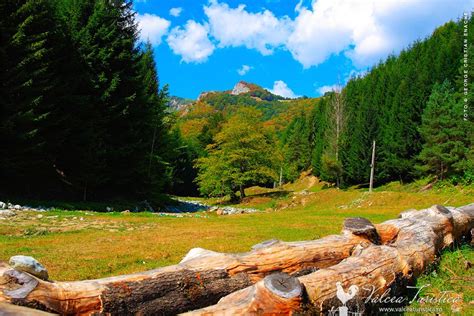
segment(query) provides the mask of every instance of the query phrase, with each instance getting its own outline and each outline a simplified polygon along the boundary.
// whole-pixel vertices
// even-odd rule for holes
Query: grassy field
[[[260,209],[259,213],[220,216],[202,211],[186,218],[162,217],[149,213],[96,213],[84,211],[73,211],[23,212],[13,218],[0,221],[0,260],[7,261],[10,256],[21,254],[35,257],[46,266],[53,280],[73,280],[88,279],[135,272],[177,263],[194,246],[221,252],[247,252],[252,245],[273,238],[289,241],[315,239],[331,234],[339,233],[345,217],[360,216],[365,217],[376,223],[397,217],[400,212],[412,208],[420,209],[436,204],[459,206],[474,202],[474,188],[436,189],[421,192],[415,187],[410,189],[393,185],[379,189],[371,194],[361,190],[322,189],[324,185],[310,178],[285,187],[282,192],[258,188],[248,189],[249,196],[238,207],[252,207]],[[472,247],[468,251],[472,259]],[[218,200],[207,200],[214,203]]]
[[[416,300],[410,306],[414,308],[421,308],[431,306],[439,307],[445,312],[442,314],[474,315],[474,267],[470,266],[474,263],[474,253],[473,248],[467,245],[464,245],[456,249],[443,251],[439,264],[434,266],[417,280],[417,288],[424,288],[420,293],[419,297],[425,298],[429,297],[438,298],[442,298],[445,292],[444,296],[451,299],[451,302],[443,302],[440,304],[431,304],[422,301]],[[459,298],[459,302],[451,303],[453,301]]]

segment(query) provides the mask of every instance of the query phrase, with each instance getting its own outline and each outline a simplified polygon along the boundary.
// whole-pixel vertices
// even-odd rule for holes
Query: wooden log
[[[130,314],[139,313],[148,315],[165,314],[174,314],[214,304],[222,297],[248,286],[275,272],[281,272],[297,275],[304,275],[335,264],[350,256],[354,250],[367,247],[373,237],[373,231],[367,234],[354,224],[348,223],[344,229],[343,234],[330,236],[318,240],[298,242],[283,242],[274,240],[255,245],[251,252],[239,254],[224,254],[198,248],[191,250],[179,264],[145,272],[102,279],[71,282],[52,282],[44,281],[26,273],[14,270],[6,264],[0,265],[0,300],[10,303],[62,314],[86,315],[99,314]]]
[[[302,287],[298,279],[283,273],[275,273],[264,278],[263,281],[259,282],[254,286],[240,290],[229,295],[219,301],[217,308],[212,307],[209,311],[205,308],[199,311],[199,315],[257,315],[264,311],[266,315],[287,315],[292,312],[299,310],[302,302]]]
[[[0,316],[52,316],[57,314],[53,314],[33,309],[25,307],[0,302]]]
[[[284,302],[279,305],[281,309],[285,313],[301,311],[308,306],[316,313],[342,308],[346,310],[349,303],[353,304],[359,312],[373,307],[385,302],[379,299],[389,295],[397,299],[396,295],[406,290],[406,285],[423,272],[427,266],[433,263],[437,254],[443,249],[450,246],[456,241],[469,234],[474,225],[474,204],[459,208],[447,208],[437,205],[425,210],[402,213],[400,219],[390,220],[375,226],[382,245],[371,244],[366,248],[356,252],[350,257],[335,265],[298,278],[305,290],[301,297],[303,302],[298,306],[293,305],[295,298],[290,302]],[[216,305],[188,313],[185,315],[220,315],[221,311],[233,308],[238,304],[232,294],[220,300]],[[260,298],[265,284],[261,281],[243,291],[248,294],[245,298],[238,301],[239,309],[245,310],[246,306],[262,306],[257,302]],[[274,314],[274,309],[259,309],[260,314]]]

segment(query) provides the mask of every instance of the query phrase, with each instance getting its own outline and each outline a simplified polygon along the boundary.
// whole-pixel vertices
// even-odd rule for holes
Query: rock
[[[106,207],[106,211],[108,212],[112,212],[114,210],[113,207],[108,207],[110,206]]]
[[[0,210],[0,219],[5,219],[9,217],[15,216],[16,214],[15,212],[11,210],[6,209],[4,210]]]
[[[228,207],[224,207],[222,208],[218,208],[216,212],[217,215],[225,215],[242,214],[258,212],[258,210],[257,209],[247,208],[242,208]]]
[[[0,209],[4,209],[7,208],[7,204],[1,201],[0,202]]]
[[[22,207],[19,205],[15,205],[12,207],[16,210],[20,210]]]
[[[231,93],[233,95],[237,95],[249,92],[250,90],[250,89],[246,83],[242,81],[240,82],[238,82],[234,87]]]
[[[125,214],[131,213],[130,212],[130,210],[125,210],[120,213]]]
[[[36,217],[39,219],[40,219],[44,216],[42,214],[38,214]]]
[[[45,267],[35,259],[29,256],[18,255],[10,258],[9,263],[11,267],[18,271],[26,272],[39,278],[44,280],[48,280],[48,273]]]
[[[206,97],[207,96],[211,94],[213,94],[217,92],[215,91],[209,91],[207,92],[203,92],[199,95],[197,100],[199,101]]]

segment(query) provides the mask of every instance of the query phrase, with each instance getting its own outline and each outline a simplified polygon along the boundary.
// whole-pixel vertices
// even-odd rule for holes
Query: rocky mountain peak
[[[249,85],[249,84],[243,81],[241,81],[236,84],[231,92],[232,95],[238,95],[252,91]]]

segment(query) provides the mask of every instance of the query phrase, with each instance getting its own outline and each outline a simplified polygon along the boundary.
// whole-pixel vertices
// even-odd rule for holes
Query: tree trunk
[[[350,256],[353,250],[359,247],[365,247],[371,243],[376,228],[367,221],[361,225],[350,223],[345,226],[342,235],[333,235],[318,240],[297,242],[284,242],[272,240],[255,245],[250,252],[239,254],[224,254],[198,248],[192,249],[178,265],[158,269],[140,273],[102,279],[71,282],[47,282],[21,272],[13,270],[6,264],[0,266],[0,300],[16,304],[62,314],[91,315],[96,314],[121,314],[170,315],[214,304],[222,297],[252,284],[275,272],[283,272],[296,275],[302,275],[333,265]]]
[[[436,205],[426,210],[402,213],[400,219],[388,221],[376,226],[381,245],[372,244],[365,248],[356,249],[350,257],[335,265],[298,278],[292,284],[299,282],[303,288],[299,297],[280,294],[278,307],[267,306],[265,301],[268,295],[264,280],[240,292],[233,293],[219,301],[216,305],[188,313],[187,315],[220,315],[224,311],[253,311],[257,305],[259,314],[288,314],[294,312],[308,312],[319,313],[343,309],[362,312],[366,310],[377,313],[377,306],[381,304],[376,298],[382,296],[384,292],[389,291],[389,296],[394,297],[407,290],[406,285],[411,282],[433,263],[441,250],[453,244],[454,241],[468,235],[474,226],[474,204],[459,208],[447,208]]]
[[[245,190],[243,186],[241,184],[239,188],[240,194],[240,199],[246,198],[245,197]]]
[[[83,189],[83,201],[86,201],[87,199],[87,182],[86,182]]]

